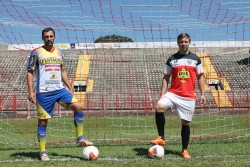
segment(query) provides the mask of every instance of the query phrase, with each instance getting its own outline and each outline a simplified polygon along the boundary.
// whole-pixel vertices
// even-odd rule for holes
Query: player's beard
[[[50,40],[45,42],[45,46],[53,46],[53,41]]]

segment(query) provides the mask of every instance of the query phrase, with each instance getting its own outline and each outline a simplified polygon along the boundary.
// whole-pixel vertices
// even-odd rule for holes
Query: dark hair
[[[188,38],[189,38],[189,42],[191,42],[191,38],[190,38],[189,34],[185,33],[180,33],[182,34],[178,35],[177,40],[178,41],[185,37]]]
[[[43,28],[42,34],[42,38],[45,32],[53,31],[54,36],[55,36],[55,32],[53,28],[49,27],[48,27],[44,29]]]

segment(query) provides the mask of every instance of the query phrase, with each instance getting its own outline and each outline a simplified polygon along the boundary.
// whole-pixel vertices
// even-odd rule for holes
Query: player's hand
[[[73,96],[74,94],[74,89],[70,89],[69,91]]]
[[[206,99],[204,95],[202,95],[200,99],[200,103],[201,105],[205,105],[206,103]]]
[[[164,93],[160,93],[160,99],[166,94]]]
[[[33,103],[36,103],[35,95],[36,94],[32,92],[28,94],[28,100]]]

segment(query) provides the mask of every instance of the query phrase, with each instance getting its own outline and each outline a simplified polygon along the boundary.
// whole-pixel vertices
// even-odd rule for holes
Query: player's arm
[[[199,75],[197,76],[198,82],[199,87],[201,95],[200,103],[203,105],[206,103],[205,91],[205,87],[204,74]]]
[[[37,57],[36,51],[35,50],[31,52],[28,63],[27,70],[27,78],[28,94],[28,100],[33,103],[37,102],[36,101],[35,96],[35,92],[33,90],[33,86],[34,72],[36,71],[37,61],[38,58]]]
[[[168,87],[168,83],[169,81],[170,75],[164,75],[163,79],[162,80],[162,87],[160,97],[162,97],[166,92]]]
[[[28,99],[30,102],[35,103],[36,102],[35,97],[35,93],[33,91],[33,82],[34,74],[33,73],[35,72],[31,71],[28,71],[27,74],[27,79],[28,93]]]
[[[62,79],[65,84],[70,92],[73,94],[74,92],[74,90],[71,84],[70,83],[66,69],[66,67],[65,66],[61,66],[61,73]]]
[[[170,64],[171,58],[171,56],[167,61],[165,65],[164,64],[163,75],[164,75],[162,81],[162,87],[160,95],[160,97],[164,96],[164,95],[166,92],[168,87],[169,79],[172,74],[172,68]]]

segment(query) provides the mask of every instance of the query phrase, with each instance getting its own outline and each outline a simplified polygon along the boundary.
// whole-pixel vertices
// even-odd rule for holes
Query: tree
[[[114,35],[109,35],[102,37],[102,36],[98,38],[93,42],[95,43],[109,43],[124,42],[134,42],[132,39],[127,37],[113,34]]]

